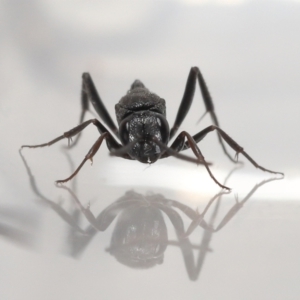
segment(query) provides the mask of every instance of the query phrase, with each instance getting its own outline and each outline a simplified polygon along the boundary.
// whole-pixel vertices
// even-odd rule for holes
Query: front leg
[[[97,140],[91,148],[81,163],[75,171],[68,178],[61,180],[57,180],[56,183],[64,183],[74,178],[83,166],[87,160],[89,160],[93,163],[93,158],[94,156],[98,151],[104,139],[106,139],[107,145],[110,151],[113,149],[116,149],[123,148],[121,147],[123,146],[116,142],[112,135],[108,132],[104,132]],[[113,144],[113,148],[112,147]]]
[[[182,131],[177,137],[169,149],[165,149],[165,153],[163,154],[161,158],[164,158],[169,156],[173,156],[186,160],[186,156],[182,157],[179,156],[179,152],[182,151],[186,144],[187,144],[189,149],[190,147],[197,158],[197,163],[200,163],[204,165],[211,178],[222,188],[229,190],[231,189],[227,187],[226,186],[221,184],[214,176],[211,171],[209,167],[210,164],[206,161],[193,137],[188,133],[184,131]],[[159,144],[157,140],[154,141],[157,143],[161,146],[161,144]],[[186,138],[188,140],[185,142]]]
[[[200,119],[206,114],[210,113],[212,120],[213,124],[219,127],[219,123],[216,115],[214,109],[214,105],[212,99],[207,86],[203,77],[198,67],[192,67],[189,74],[186,85],[183,97],[173,126],[170,131],[170,139],[175,135],[181,124],[185,118],[189,110],[193,100],[196,86],[196,82],[198,79],[198,82],[206,109],[206,111]],[[218,138],[223,150],[225,154],[231,161],[236,162],[227,151],[225,146],[219,133],[218,134]]]
[[[68,177],[68,178],[61,180],[57,180],[56,183],[64,183],[70,180],[75,177],[80,170],[83,166],[87,160],[91,160],[91,162],[93,162],[93,158],[99,149],[104,139],[108,138],[110,134],[107,132],[103,134],[97,139],[97,140],[87,154],[81,163],[71,176]]]

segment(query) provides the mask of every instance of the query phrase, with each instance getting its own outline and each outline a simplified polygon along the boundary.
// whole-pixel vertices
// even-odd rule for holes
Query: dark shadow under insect
[[[284,175],[282,173],[269,170],[257,164],[229,135],[219,128],[219,124],[214,110],[214,106],[206,84],[198,67],[192,67],[188,77],[183,97],[173,126],[170,129],[166,117],[166,101],[148,90],[141,81],[135,80],[127,94],[123,97],[115,107],[119,129],[115,124],[104,105],[96,89],[89,73],[83,73],[82,78],[82,87],[81,96],[82,110],[80,118],[80,124],[50,142],[38,145],[24,145],[21,147],[35,148],[49,146],[65,138],[69,140],[73,137],[77,135],[91,123],[96,126],[100,134],[100,136],[85,157],[79,166],[72,175],[65,179],[56,181],[62,183],[71,180],[79,171],[87,160],[92,160],[99,149],[104,139],[111,154],[115,156],[150,164],[155,162],[159,159],[174,156],[181,159],[195,163],[204,165],[212,179],[222,188],[229,189],[229,188],[221,184],[213,175],[209,167],[197,144],[209,133],[216,130],[218,135],[219,140],[224,152],[230,160],[236,163],[239,152],[246,157],[255,167],[267,172]],[[209,113],[212,119],[213,125],[209,126],[192,136],[188,132],[183,131],[178,135],[169,147],[168,142],[173,138],[186,116],[192,103],[194,95],[197,79],[199,84],[206,109],[205,114]],[[107,125],[108,129],[97,119],[93,119],[83,122],[85,114],[89,109],[89,100],[103,122]],[[236,153],[236,159],[232,158],[225,147],[224,140]],[[179,152],[191,148],[196,158],[192,158]],[[109,129],[116,137],[116,138],[107,130]],[[73,145],[77,143],[78,138],[74,141]]]

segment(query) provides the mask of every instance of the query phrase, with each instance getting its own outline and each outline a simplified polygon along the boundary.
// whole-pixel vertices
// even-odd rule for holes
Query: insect
[[[229,188],[219,182],[212,173],[209,167],[210,163],[206,162],[204,157],[197,144],[209,133],[213,131],[217,131],[219,140],[224,152],[233,162],[237,162],[238,154],[244,155],[255,167],[267,172],[282,175],[284,173],[272,171],[263,167],[258,164],[226,133],[219,127],[219,123],[214,110],[213,102],[203,77],[198,67],[192,67],[189,73],[184,93],[175,120],[174,124],[170,129],[166,117],[166,101],[148,90],[140,80],[135,80],[127,93],[115,106],[116,116],[119,128],[115,124],[102,101],[96,89],[92,79],[89,73],[83,73],[82,80],[81,100],[82,108],[79,125],[68,131],[62,135],[47,143],[36,145],[24,145],[21,147],[35,148],[49,146],[61,140],[66,138],[70,141],[74,136],[79,135],[90,124],[95,125],[99,132],[100,136],[91,148],[79,166],[68,178],[56,181],[58,183],[63,183],[72,179],[80,170],[87,160],[92,160],[102,144],[103,140],[106,140],[107,147],[112,155],[132,160],[137,160],[143,163],[151,164],[160,159],[172,156],[195,163],[204,165],[211,178],[221,187],[229,190]],[[199,85],[206,109],[206,111],[203,116],[208,112],[211,116],[213,125],[209,126],[192,136],[187,131],[181,131],[170,146],[167,146],[169,142],[175,135],[186,116],[193,101],[197,80]],[[85,114],[89,109],[89,100],[105,125],[109,128],[107,129],[98,119],[91,119],[83,122]],[[236,159],[232,158],[228,152],[223,141],[225,141],[236,153]],[[189,148],[193,151],[195,158],[179,153]]]

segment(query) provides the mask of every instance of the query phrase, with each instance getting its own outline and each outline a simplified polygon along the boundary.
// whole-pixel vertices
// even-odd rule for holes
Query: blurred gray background
[[[208,1],[187,0],[175,1],[31,1],[1,0],[0,5],[0,137],[1,141],[0,154],[0,226],[1,240],[0,299],[116,299],[125,298],[164,299],[168,298],[213,299],[297,299],[300,291],[297,279],[300,274],[299,245],[300,181],[299,133],[300,57],[300,1]],[[166,100],[168,121],[173,124],[189,72],[192,65],[200,68],[212,95],[221,127],[239,143],[259,163],[267,168],[285,173],[284,180],[268,183],[255,194],[228,229],[217,234],[213,252],[205,263],[198,281],[190,282],[185,271],[181,254],[177,249],[171,252],[163,265],[150,270],[134,271],[119,264],[103,250],[108,246],[112,229],[102,234],[92,249],[79,262],[60,252],[67,253],[66,239],[68,227],[33,190],[18,151],[22,144],[37,144],[49,141],[75,126],[79,121],[81,77],[82,72],[90,72],[101,97],[114,119],[114,106],[125,93],[135,79],[140,79],[151,90]],[[203,168],[171,158],[159,161],[150,167],[134,162],[110,157],[104,144],[95,158],[93,168],[85,165],[72,187],[84,204],[91,202],[91,208],[96,215],[128,190],[133,189],[142,192],[162,193],[165,197],[175,199],[200,210],[219,190]],[[55,187],[53,181],[70,175],[70,165],[60,147],[68,142],[64,141],[45,149],[24,149],[23,154],[41,192],[46,198],[71,210],[75,207],[67,192]],[[229,208],[234,202],[236,193],[241,200],[255,184],[270,177],[240,157],[245,163],[244,168],[233,175],[228,184],[234,191],[225,197]],[[233,166],[223,154],[215,134],[211,133],[199,145],[207,160],[214,163],[212,170],[221,182]],[[205,110],[198,86],[192,107],[181,128],[193,134],[212,123],[208,115],[197,125],[197,121]],[[99,135],[93,126],[85,130],[78,146],[70,151],[74,165],[78,165]]]

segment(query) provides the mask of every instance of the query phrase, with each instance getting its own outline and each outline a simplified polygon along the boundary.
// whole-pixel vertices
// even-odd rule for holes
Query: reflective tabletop
[[[299,116],[300,44],[297,29],[300,25],[300,4],[296,1],[259,2],[253,1],[147,1],[75,2],[0,1],[2,47],[1,51],[0,150],[0,253],[2,258],[0,272],[0,299],[6,299],[220,299],[298,299],[300,270],[300,199]],[[89,72],[108,112],[116,124],[115,106],[137,78],[150,90],[166,101],[166,118],[172,128],[183,95],[190,70],[194,66],[198,66],[211,94],[220,126],[230,136],[261,166],[284,174],[273,174],[257,169],[241,152],[238,157],[240,164],[232,163],[224,153],[215,132],[208,133],[198,144],[216,180],[231,190],[219,188],[203,165],[172,157],[145,164],[135,161],[112,156],[104,141],[91,163],[87,162],[73,179],[63,184],[55,184],[56,180],[67,178],[79,165],[99,137],[99,132],[91,125],[81,132],[80,138],[74,147],[68,147],[68,140],[64,139],[48,147],[20,150],[21,145],[35,145],[51,141],[78,125],[81,109],[80,98],[83,72]],[[169,146],[183,130],[193,136],[213,123],[208,113],[198,122],[206,109],[197,80],[194,98],[187,116]],[[84,119],[101,119],[92,108]],[[194,158],[196,154],[190,149],[180,153]],[[236,153],[225,143],[232,158]]]

